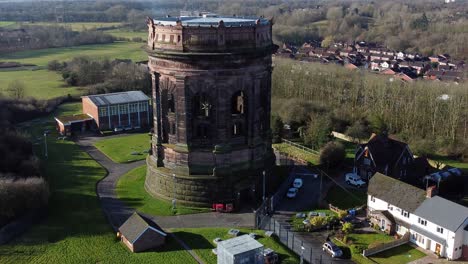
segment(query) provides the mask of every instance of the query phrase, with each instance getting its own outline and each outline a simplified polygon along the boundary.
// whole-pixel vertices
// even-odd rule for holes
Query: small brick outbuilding
[[[160,229],[155,223],[141,215],[134,213],[119,229],[119,234],[122,242],[134,253],[146,251],[147,250],[156,248],[165,244],[167,234]]]

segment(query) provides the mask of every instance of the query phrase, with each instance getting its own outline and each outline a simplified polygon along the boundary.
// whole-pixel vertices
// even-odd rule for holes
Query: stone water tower
[[[274,162],[274,154],[271,147],[270,118],[271,80],[272,64],[271,55],[277,47],[272,43],[272,21],[262,18],[222,17],[210,14],[193,17],[171,17],[147,20],[149,32],[147,47],[149,58],[148,65],[152,76],[154,109],[154,133],[152,139],[152,152],[147,161],[148,168],[145,186],[146,190],[154,196],[169,200],[176,198],[178,203],[201,206],[210,206],[213,202],[238,201],[262,197],[263,179],[262,174],[265,170],[267,182]]]

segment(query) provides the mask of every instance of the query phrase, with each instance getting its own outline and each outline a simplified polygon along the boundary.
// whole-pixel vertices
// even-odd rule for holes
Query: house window
[[[238,91],[240,92],[235,93],[232,98],[232,114],[245,114],[246,110],[246,99],[244,94],[243,91]]]
[[[370,165],[371,164],[371,160],[367,158],[364,158],[364,165]]]
[[[418,218],[418,223],[424,226],[427,226],[427,221],[421,218]]]
[[[443,234],[444,233],[444,229],[441,227],[437,227],[437,232]]]
[[[99,116],[106,116],[108,115],[108,111],[107,107],[102,107],[100,108],[99,109]]]
[[[393,211],[393,206],[390,204],[388,204],[387,209],[391,211]]]
[[[375,202],[375,197],[373,196],[371,196],[371,201],[374,202]]]
[[[408,211],[402,210],[401,213],[401,215],[407,218],[409,218],[410,214]]]
[[[110,107],[110,115],[117,115],[118,113],[117,106],[115,105],[111,106]]]

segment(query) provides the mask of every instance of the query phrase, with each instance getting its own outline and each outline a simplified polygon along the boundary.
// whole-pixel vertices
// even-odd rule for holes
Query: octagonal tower
[[[250,19],[246,18],[209,16],[211,17],[189,17],[154,19],[147,18],[149,32],[147,46],[149,58],[148,64],[152,77],[154,109],[154,133],[152,139],[152,152],[147,161],[148,168],[145,186],[146,190],[154,196],[169,200],[176,198],[178,203],[201,206],[210,206],[212,202],[237,201],[245,198],[262,197],[262,172],[266,171],[267,178],[274,163],[274,155],[271,147],[270,126],[271,73],[272,69],[271,53],[277,48],[272,42],[272,22],[263,18]]]

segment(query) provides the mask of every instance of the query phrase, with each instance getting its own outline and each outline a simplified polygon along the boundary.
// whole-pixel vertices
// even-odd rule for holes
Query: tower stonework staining
[[[150,194],[168,200],[177,199],[177,203],[201,206],[210,206],[213,202],[236,201],[262,196],[262,172],[266,171],[267,178],[274,163],[274,155],[271,147],[270,122],[272,54],[276,47],[272,42],[272,21],[262,18],[253,19],[234,17],[207,16],[154,19],[147,18],[149,32],[147,50],[149,57],[148,65],[152,76],[154,109],[154,132],[152,138],[152,152],[147,161],[148,168],[145,187]]]

